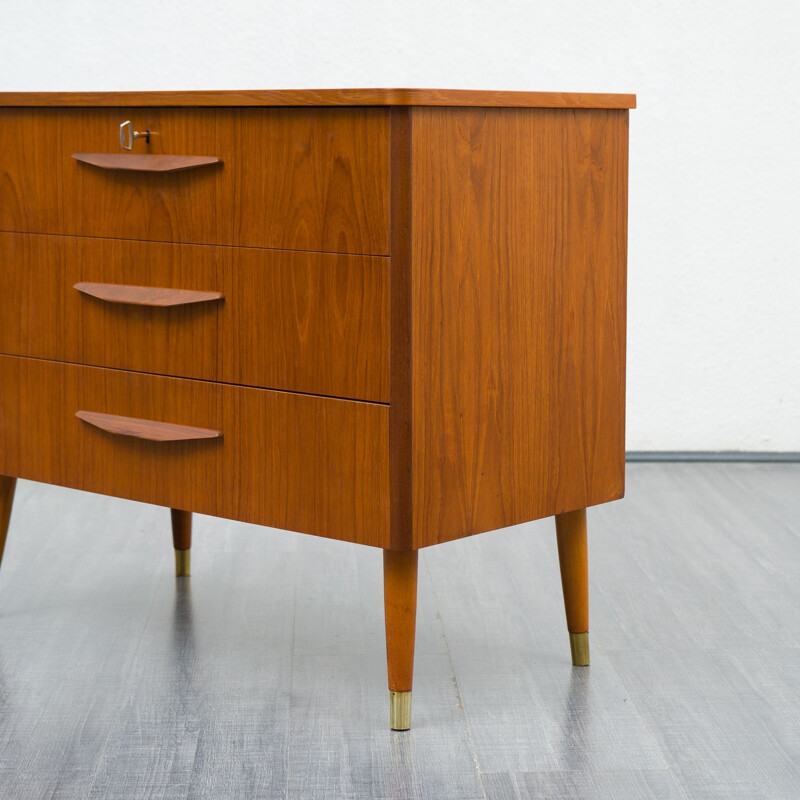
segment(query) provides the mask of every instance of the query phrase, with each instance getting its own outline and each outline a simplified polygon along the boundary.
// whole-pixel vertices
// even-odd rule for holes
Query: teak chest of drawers
[[[383,548],[391,727],[410,727],[418,549],[554,514],[573,664],[589,663],[585,507],[622,497],[624,481],[625,304],[628,111],[634,96],[419,90],[326,90],[314,91],[54,94],[0,94],[0,477],[0,558],[5,540],[17,476],[171,507],[177,575],[188,575],[193,511]]]

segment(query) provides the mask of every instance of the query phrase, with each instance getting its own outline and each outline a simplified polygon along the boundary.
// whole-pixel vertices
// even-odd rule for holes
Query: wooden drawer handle
[[[156,173],[176,172],[221,163],[221,159],[217,157],[203,156],[162,155],[106,153],[74,153],[71,157],[81,162],[103,169]]]
[[[220,300],[224,298],[223,294],[218,292],[186,290],[85,282],[79,282],[72,287],[82,293],[107,302],[153,307],[172,307]]]
[[[222,434],[218,431],[208,429],[102,413],[79,410],[75,416],[95,427],[116,435],[120,435],[160,442],[173,442],[221,438]]]

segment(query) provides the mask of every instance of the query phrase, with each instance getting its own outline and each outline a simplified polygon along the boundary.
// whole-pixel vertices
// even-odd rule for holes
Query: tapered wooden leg
[[[13,501],[16,483],[16,478],[5,476],[0,476],[0,564],[1,564],[5,547]]]
[[[562,584],[573,665],[580,666],[589,666],[589,632],[588,568],[586,512],[584,508],[572,512],[556,515],[556,529]]]
[[[176,576],[190,576],[191,535],[192,529],[192,513],[176,509],[171,509],[172,530],[175,555]]]
[[[384,550],[384,594],[388,679],[390,695],[390,727],[394,730],[408,730],[410,727],[415,638],[418,551],[396,551]]]

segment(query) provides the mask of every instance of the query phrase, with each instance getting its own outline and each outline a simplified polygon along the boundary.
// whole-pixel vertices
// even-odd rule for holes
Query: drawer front
[[[389,537],[388,473],[388,408],[382,405],[307,396],[0,355],[0,474],[9,475],[250,522],[387,548]],[[138,422],[116,420],[121,416]]]
[[[225,301],[220,307],[220,379],[228,382],[382,402],[389,402],[390,284],[389,258],[237,248],[230,250],[232,264],[222,278]]]
[[[0,352],[124,369],[381,402],[388,402],[389,298],[388,258],[329,254],[0,233]],[[149,293],[126,287],[149,287]]]
[[[0,228],[8,230],[173,242],[218,244],[362,254],[388,255],[389,183],[388,110],[370,108],[198,109],[145,108],[133,109],[84,109],[48,110],[0,109]],[[130,119],[137,131],[150,131],[149,141],[139,137],[129,154],[119,146],[120,123]]]
[[[0,111],[0,230],[56,232],[63,230],[62,207],[61,142],[61,112],[50,109],[33,110],[3,107]]]
[[[221,154],[215,112],[198,110],[151,112],[138,109],[76,109],[64,112],[62,123],[61,163],[64,185],[64,215],[63,232],[76,235],[183,242],[227,242],[224,219],[231,211],[225,195],[230,192],[236,161],[231,150]],[[121,166],[134,163],[132,156],[168,154],[217,157],[222,161],[212,165],[166,173],[105,168],[78,161],[72,155],[80,153],[85,155],[112,154]],[[119,143],[119,123],[135,118],[137,127],[154,131],[149,144],[138,140],[132,153],[124,152]]]

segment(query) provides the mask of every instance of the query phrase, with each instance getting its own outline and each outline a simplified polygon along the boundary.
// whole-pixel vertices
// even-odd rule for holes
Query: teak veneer
[[[625,334],[628,110],[636,105],[632,95],[403,89],[257,91],[253,92],[0,93],[0,558],[19,477],[171,507],[177,576],[188,576],[193,511],[383,548],[390,727],[410,727],[419,548],[554,515],[573,664],[589,664],[586,507],[622,497],[624,486]]]

